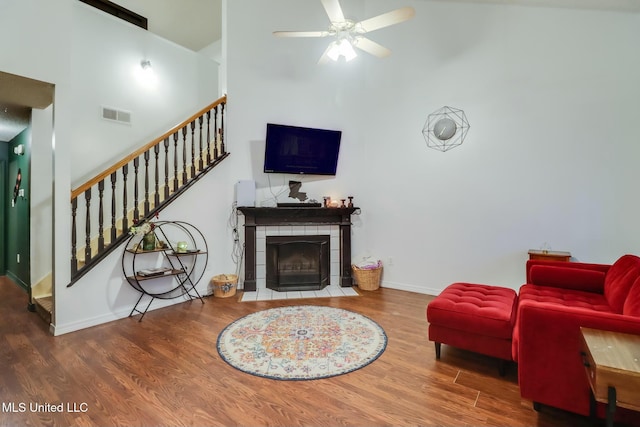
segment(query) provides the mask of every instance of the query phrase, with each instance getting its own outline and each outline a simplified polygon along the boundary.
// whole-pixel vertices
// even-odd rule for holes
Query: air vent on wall
[[[131,123],[131,112],[102,106],[102,118],[106,120],[129,124]]]

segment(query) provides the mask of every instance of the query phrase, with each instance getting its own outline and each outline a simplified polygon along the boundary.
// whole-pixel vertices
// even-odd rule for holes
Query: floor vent
[[[115,121],[123,123],[130,124],[131,122],[131,112],[127,111],[119,110],[112,108],[102,106],[102,118],[106,120]]]

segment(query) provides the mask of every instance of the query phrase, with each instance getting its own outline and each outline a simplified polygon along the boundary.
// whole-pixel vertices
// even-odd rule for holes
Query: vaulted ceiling
[[[221,30],[222,0],[110,0],[115,3],[147,18],[149,31],[190,49],[197,51],[221,38]],[[622,11],[640,13],[640,0],[634,0],[434,0],[446,2],[507,4],[529,6]],[[318,11],[322,13],[322,8],[318,6]],[[306,0],[317,1],[319,5],[321,0]],[[351,0],[340,0],[346,2]]]
[[[186,48],[198,51],[221,38],[222,16],[222,0],[112,0],[112,2],[147,18],[149,31]],[[3,89],[0,93],[0,141],[8,141],[27,124],[31,108],[42,108],[34,98],[41,89],[40,82],[21,80],[18,84],[15,76],[0,72],[0,85]],[[507,4],[529,6],[587,9],[640,13],[640,0],[434,0],[451,2]],[[11,93],[4,90],[7,84],[20,89],[21,99],[10,99]],[[52,87],[45,89],[45,96],[50,89],[52,98]],[[320,14],[323,8],[318,7]]]
[[[110,0],[113,2],[129,10],[147,18],[149,31],[175,43],[192,50],[198,51],[221,38],[221,18],[222,0]]]

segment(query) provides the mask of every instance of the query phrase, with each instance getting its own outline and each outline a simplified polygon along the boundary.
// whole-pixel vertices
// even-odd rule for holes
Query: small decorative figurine
[[[186,253],[187,251],[188,246],[187,242],[183,241],[179,241],[178,243],[177,241],[177,247],[175,252],[180,253]]]

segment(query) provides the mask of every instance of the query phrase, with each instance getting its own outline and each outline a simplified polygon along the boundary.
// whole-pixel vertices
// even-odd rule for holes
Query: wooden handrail
[[[75,283],[110,253],[129,238],[130,227],[140,220],[149,220],[215,167],[229,155],[225,143],[225,110],[227,97],[223,96],[152,141],[146,144],[71,192],[71,278],[70,287]],[[78,237],[77,228],[84,229],[84,238]]]
[[[103,180],[111,175],[111,174],[141,155],[178,131],[205,113],[221,104],[226,103],[227,97],[224,95],[213,103],[205,107],[187,119],[172,128],[161,136],[153,140],[139,149],[133,152],[109,168],[89,180],[75,189],[71,191],[71,200],[76,198]]]

